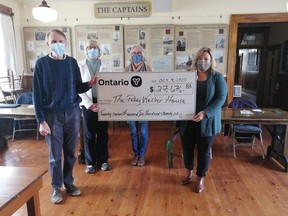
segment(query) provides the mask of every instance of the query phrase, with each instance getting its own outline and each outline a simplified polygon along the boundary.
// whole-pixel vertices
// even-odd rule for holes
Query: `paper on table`
[[[34,108],[34,105],[29,105],[26,107],[30,108]]]
[[[257,112],[262,113],[264,112],[260,109],[252,109],[253,112]]]
[[[252,114],[254,113],[249,110],[240,110],[240,113],[243,114]]]

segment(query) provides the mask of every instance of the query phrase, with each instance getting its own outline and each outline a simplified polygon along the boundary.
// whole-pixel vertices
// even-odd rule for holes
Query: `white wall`
[[[167,2],[171,4],[172,11],[160,12],[161,4],[165,4],[166,0],[151,0],[153,9],[153,4],[157,4],[154,8],[152,15],[146,18],[141,18],[105,19],[98,19],[94,18],[94,4],[101,1],[79,0],[69,1],[51,0],[47,0],[48,5],[52,8],[58,11],[58,20],[48,24],[44,24],[35,20],[32,16],[31,8],[38,6],[41,2],[41,0],[28,0],[24,1],[18,0],[1,0],[1,4],[11,7],[15,13],[14,20],[19,60],[18,68],[21,72],[26,67],[24,64],[24,45],[22,28],[30,26],[32,27],[41,26],[67,26],[72,27],[72,44],[74,45],[74,25],[105,24],[120,24],[124,25],[147,24],[173,24],[177,25],[186,24],[195,24],[222,23],[229,24],[230,14],[237,14],[260,13],[275,13],[286,12],[286,3],[288,0],[171,0],[167,0]],[[75,47],[71,48],[75,51]]]

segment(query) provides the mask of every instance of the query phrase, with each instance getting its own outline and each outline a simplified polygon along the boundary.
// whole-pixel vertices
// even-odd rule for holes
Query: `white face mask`
[[[56,55],[58,58],[63,57],[63,56],[65,52],[65,44],[63,43],[55,43],[51,44],[50,48],[53,53],[56,54]]]
[[[210,68],[211,64],[211,62],[209,61],[197,60],[197,67],[200,71],[204,71],[204,72],[208,70]]]
[[[90,58],[97,58],[101,55],[100,54],[98,49],[91,48],[93,49],[88,49],[87,52],[87,56]]]

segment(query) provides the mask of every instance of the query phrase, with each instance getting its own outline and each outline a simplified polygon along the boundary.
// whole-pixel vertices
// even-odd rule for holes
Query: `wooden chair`
[[[10,88],[10,77],[8,76],[4,76],[6,77],[0,77],[0,89],[2,94],[5,101],[5,103],[15,103],[15,101],[13,97],[10,92],[9,92],[6,90]]]
[[[12,71],[7,70],[7,76],[1,77],[0,78],[0,89],[2,93],[5,103],[16,103],[17,98],[22,92],[23,94],[22,82],[24,74],[24,70],[22,74],[23,75],[14,75],[14,72]]]

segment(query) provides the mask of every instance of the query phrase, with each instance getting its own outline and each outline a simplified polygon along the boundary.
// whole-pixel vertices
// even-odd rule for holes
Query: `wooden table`
[[[269,131],[272,137],[271,145],[268,146],[267,153],[267,157],[272,157],[278,161],[278,162],[284,166],[285,172],[288,172],[288,112],[277,108],[261,108],[262,112],[255,112],[251,109],[243,109],[222,108],[222,123],[233,124],[255,124],[270,125],[271,127]],[[241,114],[239,110],[250,110],[253,114]]]
[[[27,104],[26,106],[25,104],[18,106],[20,107],[12,108],[1,108],[1,106],[11,106],[16,104],[0,104],[0,118],[6,118],[11,119],[19,117],[33,117],[35,116],[34,109],[32,106]],[[5,130],[3,129],[1,130],[0,131],[0,141],[3,146],[7,145],[7,139],[4,136],[4,134],[2,130]],[[6,126],[3,126],[3,120],[1,120],[1,125],[0,123],[1,128],[3,128]],[[9,124],[8,126],[5,127],[8,128],[9,128]],[[4,144],[5,142],[6,144]]]
[[[35,115],[34,109],[33,106],[24,104],[21,105],[21,106],[14,108],[1,108],[0,106],[0,118],[6,118],[25,117],[34,117]],[[81,164],[85,164],[85,159],[84,144],[83,129],[82,120],[81,118],[80,131],[80,147],[78,155],[78,163]],[[3,137],[0,130],[0,138],[4,138]]]
[[[26,203],[29,216],[41,216],[40,208],[39,191],[42,187],[43,184],[42,177],[46,172],[47,174],[47,169],[24,167],[12,167],[0,166],[0,202],[0,216],[10,216],[19,209],[22,205]]]
[[[21,106],[14,108],[1,108],[0,106],[0,118],[7,118],[24,117],[34,117],[35,115],[34,109],[33,106],[27,104],[22,104]]]

